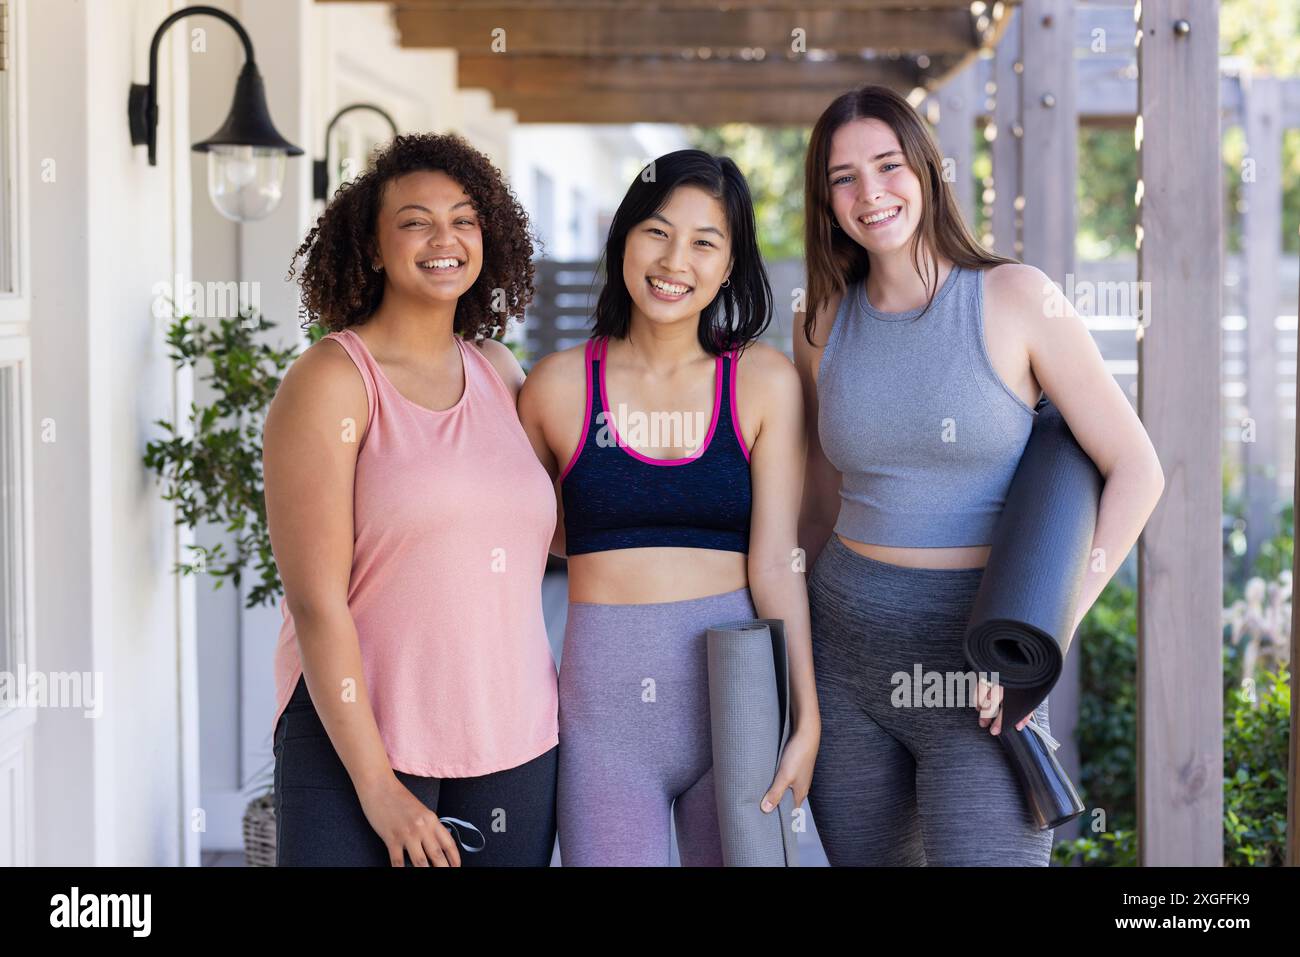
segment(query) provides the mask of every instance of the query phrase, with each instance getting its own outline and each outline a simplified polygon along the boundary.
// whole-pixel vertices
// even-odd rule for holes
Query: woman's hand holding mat
[[[790,736],[782,753],[781,762],[771,786],[759,804],[763,813],[769,813],[780,804],[787,792],[793,792],[795,807],[802,806],[810,787],[819,739],[805,734],[796,729]]]
[[[995,735],[1000,734],[1003,714],[1002,709],[1003,690],[1000,684],[989,684],[982,677],[978,679],[977,704],[980,716],[979,722],[981,727],[988,727],[992,724],[991,733]],[[1016,725],[1016,730],[1024,730],[1034,714],[1031,709]]]
[[[725,866],[797,866],[797,847],[793,830],[794,796],[789,786],[780,786],[775,813],[766,814],[759,801],[772,794],[774,776],[781,785],[782,769],[796,766],[795,755],[787,763],[785,751],[790,738],[790,689],[783,620],[751,619],[720,624],[707,629],[707,651],[714,785]],[[794,777],[787,769],[785,779]]]

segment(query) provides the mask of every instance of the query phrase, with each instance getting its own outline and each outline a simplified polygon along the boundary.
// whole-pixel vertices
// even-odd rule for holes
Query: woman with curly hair
[[[275,655],[274,795],[279,865],[547,865],[554,845],[558,731],[556,677],[543,619],[539,589],[557,517],[553,490],[522,429],[514,407],[523,372],[509,349],[495,338],[531,299],[533,270],[526,215],[489,161],[456,135],[401,135],[375,156],[373,168],[340,189],[294,256],[306,317],[331,331],[287,372],[268,413],[264,439],[265,490],[272,545],[285,588],[284,621]]]

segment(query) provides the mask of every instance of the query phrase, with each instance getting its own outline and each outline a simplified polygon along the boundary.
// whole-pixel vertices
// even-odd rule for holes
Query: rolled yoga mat
[[[1014,724],[1038,707],[1058,680],[1073,634],[1073,622],[1092,547],[1103,480],[1093,461],[1076,442],[1059,410],[1044,396],[994,531],[989,557],[978,589],[964,643],[967,661],[976,672],[996,672],[1003,691],[1001,740],[1023,785],[1030,809],[1040,829],[1061,826],[1084,812],[1083,803],[1054,755],[1057,743],[1033,721],[1019,732]]]
[[[707,653],[714,782],[725,866],[797,866],[797,849],[791,821],[795,810],[793,793],[788,789],[777,807],[765,814],[759,804],[772,783],[790,732],[789,680],[783,620],[754,619],[720,624],[707,630]]]

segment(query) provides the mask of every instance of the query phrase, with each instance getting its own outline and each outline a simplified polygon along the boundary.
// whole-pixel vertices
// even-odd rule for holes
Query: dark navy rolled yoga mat
[[[1001,738],[1025,790],[1027,801],[1040,829],[1061,826],[1084,812],[1083,803],[1054,755],[1055,747],[1028,726],[1019,732],[1014,724],[1039,706],[1058,680],[1073,634],[1072,626],[1089,561],[1103,481],[1099,470],[1073,437],[1060,411],[1044,396],[994,531],[990,553],[972,610],[964,644],[967,661],[977,672],[997,672],[1003,690]]]
[[[791,729],[788,667],[783,620],[753,619],[720,624],[707,629],[707,653],[714,783],[725,866],[797,866],[797,845],[793,830],[794,796],[789,788],[773,811],[764,814],[759,804],[772,783]]]

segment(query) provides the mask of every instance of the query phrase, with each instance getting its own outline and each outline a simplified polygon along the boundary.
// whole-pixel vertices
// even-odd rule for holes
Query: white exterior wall
[[[140,0],[127,5],[47,0],[27,4],[30,126],[27,156],[33,170],[52,160],[55,180],[30,183],[31,210],[33,425],[52,420],[56,441],[33,443],[35,531],[35,666],[43,670],[103,672],[103,717],[87,720],[78,710],[38,709],[34,741],[34,864],[176,864],[184,859],[186,806],[193,797],[193,779],[182,774],[181,689],[188,631],[180,622],[186,587],[171,574],[177,539],[169,508],[160,500],[140,461],[146,444],[157,432],[153,419],[172,419],[177,383],[151,309],[154,284],[188,268],[189,185],[174,174],[172,131],[186,122],[185,75],[170,68],[181,38],[163,44],[158,166],[148,167],[144,151],[131,147],[124,107],[130,82],[146,76],[149,38],[172,6],[165,0]]]
[[[311,160],[323,157],[325,130],[332,115],[351,102],[372,102],[392,115],[401,132],[460,132],[497,163],[507,156],[513,113],[493,109],[485,93],[457,90],[454,52],[402,50],[385,4],[313,4],[307,0],[246,0],[222,4],[243,22],[252,39],[267,90],[272,117],[281,134],[307,151],[305,156],[290,160],[284,202],[268,219],[244,226],[223,220],[207,200],[202,157],[190,163],[194,180],[195,268],[197,278],[259,283],[261,309],[283,344],[298,337],[298,286],[284,279],[292,255],[323,206],[311,198]],[[228,588],[215,590],[200,582],[198,636],[200,662],[202,805],[207,813],[203,850],[240,849],[242,811],[271,762],[271,723],[274,711],[272,656],[281,621],[279,608],[243,609],[243,600]],[[218,38],[214,29],[207,57],[190,56],[192,139],[207,136],[224,118],[242,54],[233,36]],[[342,123],[364,123],[366,131],[382,129],[376,117],[352,113]],[[220,540],[220,533],[207,530],[199,538],[207,544]],[[220,38],[224,53],[214,58]]]
[[[289,160],[282,205],[263,221],[242,225],[220,218],[206,196],[206,158],[189,147],[219,127],[229,107],[243,52],[230,27],[211,17],[190,17],[173,26],[162,43],[159,69],[158,165],[148,166],[145,148],[131,146],[124,108],[129,85],[147,80],[149,43],[157,26],[183,0],[16,0],[28,78],[23,95],[30,129],[20,147],[32,176],[20,196],[31,225],[23,253],[30,263],[30,318],[12,326],[30,346],[33,652],[28,668],[104,674],[103,717],[47,707],[0,725],[0,750],[16,741],[2,762],[20,799],[0,805],[0,826],[18,834],[14,862],[47,865],[194,865],[201,850],[239,849],[241,817],[255,779],[271,759],[272,653],[281,620],[278,608],[245,609],[238,593],[171,571],[191,540],[209,546],[221,540],[221,531],[181,532],[141,458],[161,419],[177,422],[191,401],[211,398],[205,385],[174,371],[163,340],[168,319],[152,315],[159,282],[257,282],[259,305],[283,343],[298,339],[297,286],[284,278],[291,256],[321,208],[311,197],[311,160],[321,155],[327,119],[348,102],[370,101],[390,111],[403,131],[456,131],[507,172],[521,201],[531,210],[532,169],[544,169],[557,185],[555,256],[595,257],[603,240],[599,217],[608,217],[641,162],[682,143],[659,128],[540,128],[521,140],[513,112],[494,109],[485,90],[457,90],[454,52],[402,50],[385,4],[315,4],[308,0],[216,0],[242,22],[252,38],[275,125],[306,154]],[[40,441],[46,423],[55,427],[55,441]],[[51,160],[56,178],[42,181]]]
[[[625,126],[587,126],[575,124],[530,124],[517,126],[512,130],[510,176],[518,198],[535,218],[547,206],[537,192],[537,171],[546,175],[552,185],[552,224],[545,251],[545,258],[568,260],[595,260],[602,250],[606,235],[599,225],[612,216],[633,178],[646,163],[662,154],[688,145],[679,128],[645,124]],[[534,223],[545,231],[546,223]]]

